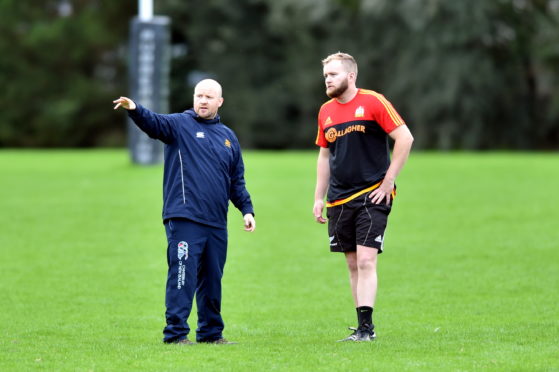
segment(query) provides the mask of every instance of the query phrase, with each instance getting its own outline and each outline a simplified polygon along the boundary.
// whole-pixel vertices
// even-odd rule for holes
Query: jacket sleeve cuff
[[[139,116],[140,112],[142,109],[141,105],[137,104],[139,103],[133,102],[136,104],[136,108],[132,110],[127,110],[127,112],[128,116],[132,118],[137,117]]]
[[[241,211],[241,212],[243,216],[247,214],[253,214],[251,215],[255,216],[255,214],[252,206],[247,206],[249,207],[244,207]]]

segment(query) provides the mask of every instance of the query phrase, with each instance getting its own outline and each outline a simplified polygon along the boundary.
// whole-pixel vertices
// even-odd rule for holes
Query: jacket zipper
[[[184,180],[183,169],[183,165],[181,153],[180,148],[178,151],[180,164],[181,180],[182,188],[183,200],[183,204],[185,204],[186,203],[185,196]]]

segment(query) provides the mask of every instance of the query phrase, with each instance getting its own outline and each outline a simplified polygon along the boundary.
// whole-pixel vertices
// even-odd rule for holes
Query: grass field
[[[559,371],[559,154],[466,153],[414,153],[398,181],[398,195],[387,232],[386,251],[379,259],[379,292],[375,309],[378,339],[373,343],[336,343],[356,321],[343,256],[328,252],[326,229],[313,221],[312,214],[316,152],[245,152],[247,184],[256,207],[257,231],[253,234],[244,233],[240,213],[231,208],[229,256],[225,271],[223,309],[226,337],[240,343],[227,346],[206,345],[182,346],[161,344],[166,267],[164,230],[160,219],[162,167],[131,167],[126,151],[0,151],[0,371],[327,371]],[[195,311],[189,321],[195,329]]]

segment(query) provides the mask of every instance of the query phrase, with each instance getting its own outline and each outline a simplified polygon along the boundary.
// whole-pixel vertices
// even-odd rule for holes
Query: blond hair
[[[344,68],[347,72],[354,72],[357,77],[358,69],[357,64],[353,56],[346,53],[338,52],[328,56],[324,59],[322,61],[323,66],[335,60],[340,60]]]

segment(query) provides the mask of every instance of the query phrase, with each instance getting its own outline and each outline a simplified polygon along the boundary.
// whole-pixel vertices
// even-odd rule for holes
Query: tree
[[[316,114],[326,99],[320,60],[333,52],[344,51],[355,56],[359,64],[358,85],[383,93],[403,116],[415,134],[415,148],[460,149],[523,149],[556,148],[559,140],[559,0],[503,0],[485,1],[403,0],[396,2],[385,0],[207,0],[202,3],[192,0],[157,0],[156,13],[169,15],[172,20],[173,56],[171,74],[171,111],[181,111],[192,106],[192,88],[203,77],[214,77],[223,84],[225,103],[220,112],[225,122],[235,129],[244,147],[281,149],[313,147],[317,129]],[[130,19],[137,10],[128,3],[93,0],[48,0],[34,4],[12,0],[3,0],[0,4],[0,80],[4,91],[0,98],[0,146],[91,146],[124,143],[125,127],[122,116],[107,109],[113,97],[127,93],[126,49]]]
[[[130,9],[115,2],[54,0],[32,3],[13,0],[0,1],[0,32],[3,36],[0,40],[0,83],[4,91],[0,98],[0,146],[91,146],[123,142],[123,119],[108,109],[114,96],[124,91],[126,71],[118,47],[127,34],[128,24],[126,20],[130,19]]]

